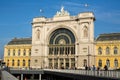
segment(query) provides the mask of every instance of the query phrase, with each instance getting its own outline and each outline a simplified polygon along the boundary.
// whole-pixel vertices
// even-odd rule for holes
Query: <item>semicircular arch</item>
[[[50,36],[55,30],[63,28],[63,29],[67,29],[68,30],[74,35],[75,39],[76,42],[78,40],[77,37],[75,30],[67,26],[61,25],[60,25],[55,28],[53,28],[50,30],[49,31],[47,34],[46,38],[47,44],[49,44]]]

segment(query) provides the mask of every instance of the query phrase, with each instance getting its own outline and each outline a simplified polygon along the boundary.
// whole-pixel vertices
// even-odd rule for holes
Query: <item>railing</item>
[[[114,71],[110,70],[106,71],[99,71],[85,70],[66,70],[62,69],[64,70],[60,69],[44,69],[44,71],[49,71],[56,72],[67,73],[71,73],[83,75],[94,76],[98,77],[102,77],[115,78],[120,78],[120,71]]]
[[[24,73],[35,73],[36,74],[41,73],[39,72],[40,70],[42,74],[43,73],[45,72],[43,71],[59,72],[62,73],[69,73],[83,75],[85,75],[88,76],[86,75],[91,76],[100,77],[113,78],[119,78],[120,80],[120,71],[108,70],[107,71],[101,70],[97,71],[97,70],[92,71],[94,70],[78,70],[64,69],[31,69],[33,70],[29,69],[12,69],[12,71],[13,73],[17,71],[19,74],[19,71],[22,71]]]
[[[38,79],[26,79],[29,80],[40,80]]]

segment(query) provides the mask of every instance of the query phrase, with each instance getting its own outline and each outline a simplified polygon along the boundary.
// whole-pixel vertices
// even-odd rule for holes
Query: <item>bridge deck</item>
[[[62,69],[64,70],[58,69],[44,69],[44,71],[58,72],[61,73],[70,73],[68,74],[72,73],[70,74],[84,75],[93,76],[100,77],[113,78],[119,78],[120,80],[120,71],[99,71],[85,70],[66,70]]]
[[[73,79],[74,80],[74,79],[77,80],[82,80],[80,79],[89,80],[94,79],[95,80],[100,79],[109,80],[107,79],[112,80],[116,80],[120,79],[120,71],[99,71],[85,70],[76,70],[62,69],[43,69],[29,70],[23,70],[19,69],[17,70],[13,69],[9,71],[13,74],[42,74],[42,76],[49,75],[47,77],[51,78],[51,76],[53,76],[58,77],[56,76],[61,77],[59,76],[66,78],[71,78],[71,80]],[[50,79],[45,79],[48,80]]]
[[[18,69],[12,69],[11,68],[10,73],[15,74],[43,74],[45,72],[41,69],[34,70],[30,70],[24,69],[26,70]]]

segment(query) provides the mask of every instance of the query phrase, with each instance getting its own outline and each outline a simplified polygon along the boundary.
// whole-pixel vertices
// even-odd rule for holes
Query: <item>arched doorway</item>
[[[75,68],[75,37],[73,33],[69,30],[65,28],[60,28],[58,29],[57,29],[50,34],[49,41],[49,46],[48,44],[49,49],[48,58],[49,64],[49,68]]]

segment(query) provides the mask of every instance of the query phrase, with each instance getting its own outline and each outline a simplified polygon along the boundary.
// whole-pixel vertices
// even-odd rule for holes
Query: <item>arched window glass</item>
[[[24,48],[23,52],[23,56],[26,56],[26,50]]]
[[[75,68],[75,58],[71,58],[71,68]],[[61,65],[63,65],[62,62]]]
[[[110,54],[110,48],[108,46],[106,49],[106,54]]]
[[[101,67],[102,67],[102,62],[101,58],[98,62],[98,66]]]
[[[29,49],[29,56],[31,56],[31,49]]]
[[[10,49],[8,49],[8,56],[10,56]]]
[[[110,60],[108,59],[107,58],[106,63],[107,67],[110,67]]]
[[[13,51],[13,56],[15,56],[15,48]]]
[[[118,60],[116,58],[114,61],[114,66],[117,67],[118,67]]]
[[[25,66],[25,60],[23,60],[23,66]]]
[[[7,61],[7,66],[9,66],[9,58]]]
[[[84,38],[88,37],[88,29],[85,25],[83,32],[83,37],[86,37]]]
[[[50,40],[49,43],[50,44],[63,44],[61,45],[66,44],[74,44],[75,42],[75,37],[73,33],[69,30],[67,29],[61,28],[59,29],[58,29],[51,33],[50,39],[48,40]]]
[[[30,60],[28,60],[28,65],[30,68]]]
[[[20,48],[18,51],[18,56],[20,56]]]
[[[116,47],[114,47],[114,54],[118,54],[118,48]]]
[[[14,58],[12,61],[12,66],[14,66]]]
[[[87,61],[88,60],[84,59],[83,66],[87,66]]]
[[[102,48],[100,46],[98,49],[98,54],[101,55],[102,53]]]
[[[20,66],[20,60],[17,61],[17,66]]]

